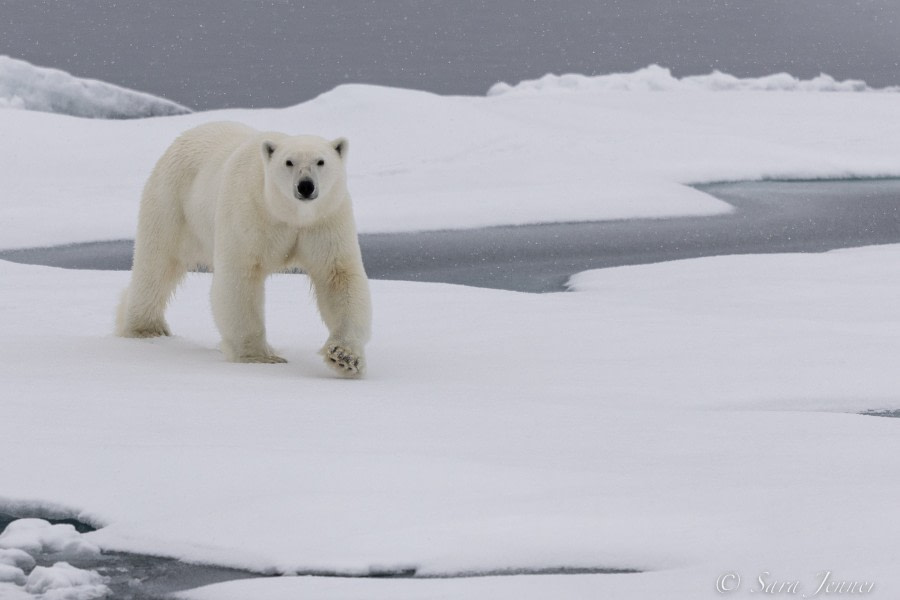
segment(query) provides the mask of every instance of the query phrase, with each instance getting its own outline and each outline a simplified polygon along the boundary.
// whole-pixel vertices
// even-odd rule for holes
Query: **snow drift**
[[[14,108],[65,114],[79,117],[120,119],[175,115],[189,113],[190,109],[165,99],[100,81],[78,78],[62,70],[40,67],[24,61],[0,55],[0,108]]]
[[[547,75],[535,80],[525,80],[513,85],[500,81],[488,90],[488,97],[511,93],[529,93],[559,90],[622,91],[763,91],[816,92],[868,92],[875,91],[896,92],[900,91],[898,86],[880,89],[871,88],[862,80],[837,81],[826,73],[805,81],[787,73],[779,73],[756,78],[741,78],[716,70],[709,74],[679,78],[673,76],[669,69],[654,64],[631,73],[617,73],[594,76],[587,76],[579,74]]]

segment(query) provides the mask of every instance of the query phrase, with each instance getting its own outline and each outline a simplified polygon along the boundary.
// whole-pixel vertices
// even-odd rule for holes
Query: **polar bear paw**
[[[247,363],[277,364],[283,363],[287,363],[287,360],[282,357],[272,354],[261,354],[257,355],[239,356],[236,362]]]
[[[121,332],[122,337],[139,338],[148,338],[170,336],[171,334],[167,325],[163,322],[159,322],[128,328]]]
[[[342,345],[330,343],[323,348],[322,353],[327,363],[341,375],[345,377],[354,378],[362,376],[365,370],[365,363],[364,358],[361,353],[358,353]]]

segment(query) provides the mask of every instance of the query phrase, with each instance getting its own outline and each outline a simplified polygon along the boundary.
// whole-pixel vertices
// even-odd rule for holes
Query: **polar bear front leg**
[[[370,336],[371,324],[371,302],[368,281],[361,263],[353,260],[349,264],[337,262],[324,268],[310,270],[310,275],[315,289],[317,302],[322,317],[331,334],[320,352],[328,363],[341,375],[347,377],[359,377],[363,375],[366,367],[364,347]]]
[[[216,324],[222,337],[222,350],[227,360],[234,362],[259,363],[283,363],[288,361],[274,354],[266,339],[264,316],[264,285],[266,274],[258,267],[243,268],[231,266],[217,266],[214,271],[212,287],[212,308]]]

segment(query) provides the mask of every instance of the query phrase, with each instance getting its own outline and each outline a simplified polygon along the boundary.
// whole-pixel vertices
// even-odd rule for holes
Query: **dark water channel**
[[[709,184],[696,187],[734,206],[734,212],[713,216],[508,226],[466,230],[360,235],[366,269],[371,278],[450,283],[527,292],[562,292],[570,275],[585,270],[709,256],[752,253],[819,252],[840,248],[900,242],[900,179],[775,182],[771,181]],[[0,260],[69,268],[127,270],[131,266],[132,241],[122,240],[40,248],[0,251]]]

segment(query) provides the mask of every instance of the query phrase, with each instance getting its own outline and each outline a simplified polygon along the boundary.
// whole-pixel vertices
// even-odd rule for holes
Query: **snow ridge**
[[[168,100],[144,93],[96,80],[78,78],[65,71],[37,66],[25,61],[0,55],[0,108],[23,109],[92,118],[121,119],[185,114],[192,112],[188,108]]]
[[[514,85],[502,82],[495,83],[486,94],[492,96],[513,93],[532,93],[564,90],[579,91],[777,91],[800,92],[900,92],[900,86],[876,89],[868,86],[865,81],[851,79],[839,81],[824,73],[805,81],[787,73],[779,73],[756,78],[741,78],[716,70],[706,75],[689,76],[678,78],[672,75],[671,70],[652,63],[646,67],[630,73],[617,73],[594,76],[587,76],[579,74],[548,74],[538,79],[522,81]]]

